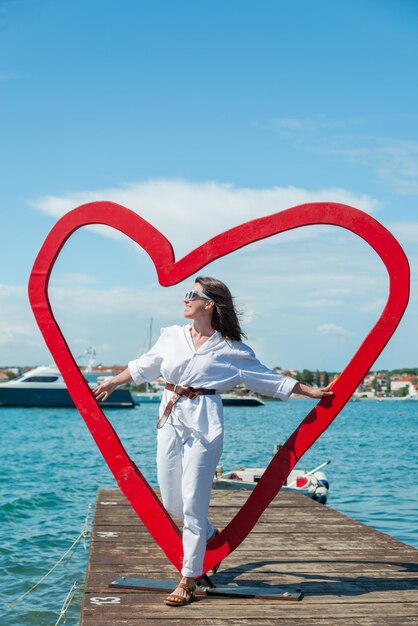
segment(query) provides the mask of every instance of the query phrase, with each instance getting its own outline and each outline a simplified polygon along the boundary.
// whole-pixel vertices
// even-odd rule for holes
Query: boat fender
[[[319,493],[315,492],[311,498],[321,504],[326,504],[326,499],[327,501],[326,495]]]

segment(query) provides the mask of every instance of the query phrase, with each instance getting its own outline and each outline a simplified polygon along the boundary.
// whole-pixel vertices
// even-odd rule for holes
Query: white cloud
[[[356,311],[364,313],[371,313],[384,311],[383,310],[386,303],[386,300],[382,298],[377,298],[379,299],[374,299],[367,302],[355,305]]]
[[[135,211],[157,228],[172,242],[177,256],[182,252],[189,252],[191,248],[223,231],[249,220],[274,213],[290,207],[309,202],[331,201],[351,205],[370,213],[378,208],[378,202],[370,196],[363,194],[356,194],[344,189],[336,188],[313,190],[290,187],[276,187],[264,189],[242,188],[229,184],[213,181],[197,182],[175,179],[153,179],[143,182],[126,184],[120,187],[85,191],[65,194],[61,196],[44,196],[31,203],[33,207],[47,214],[58,218],[80,204],[103,199],[119,203]],[[318,236],[320,232],[316,227],[299,229],[287,235],[288,240]],[[111,229],[100,227],[99,233],[116,236]]]
[[[137,289],[113,288],[102,290],[96,288],[81,275],[78,275],[80,285],[69,282],[65,285],[52,278],[49,290],[49,295],[53,313],[74,355],[81,355],[88,345],[95,346],[100,361],[125,362],[142,351],[146,346],[144,341],[150,318],[154,316],[158,320],[154,332],[154,341],[158,335],[160,327],[177,322],[172,312],[177,312],[178,321],[182,321],[181,310],[180,286],[165,290],[156,287],[152,289]],[[30,307],[26,286],[6,285],[0,283],[0,365],[48,363],[52,361]]]
[[[399,222],[388,225],[388,230],[402,243],[408,243],[416,245],[418,244],[418,222]]]
[[[363,118],[349,118],[333,119],[323,114],[311,117],[301,118],[279,118],[272,120],[268,127],[276,130],[282,134],[288,136],[292,136],[303,133],[304,137],[321,132],[328,131],[339,131],[348,129],[352,132],[353,127],[360,126],[365,123]]]
[[[310,118],[289,118],[275,119],[264,126],[278,133],[289,140],[299,149],[322,155],[339,158],[349,163],[360,164],[370,168],[381,181],[388,184],[400,195],[418,195],[418,142],[404,139],[395,139],[371,134],[361,129],[366,127],[367,120],[360,118],[350,118],[342,119],[330,118],[325,115],[318,115]]]
[[[97,278],[94,276],[86,274],[66,272],[67,273],[61,273],[58,277],[54,278],[54,284],[63,285],[73,285],[75,284],[80,285],[84,285],[86,284],[91,285],[97,282]]]
[[[316,332],[319,335],[329,335],[334,336],[342,340],[350,336],[354,336],[355,334],[354,332],[348,329],[333,323],[326,323],[318,326],[317,325]]]
[[[377,171],[381,179],[390,183],[400,195],[418,195],[418,142],[410,141],[396,141],[384,145],[377,156],[378,162],[377,167]]]
[[[147,290],[119,287],[108,288],[104,290],[81,286],[57,286],[51,280],[50,295],[51,304],[53,308],[69,314],[89,315],[93,318],[99,314],[108,318],[117,314],[126,314],[137,313],[139,308],[150,315],[153,313],[159,316],[167,314],[167,309],[179,302],[179,298],[173,289],[165,290],[157,287],[153,290]]]
[[[27,294],[27,288],[22,286],[0,284],[0,365],[7,365],[19,364],[28,362],[23,355],[26,354],[37,353],[38,357],[42,354],[44,358],[46,352],[43,348],[43,342],[37,330],[36,324],[30,309]]]
[[[316,299],[307,300],[295,303],[294,306],[306,309],[307,308],[324,308],[324,309],[341,307],[345,305],[345,302],[341,300],[335,300],[323,298],[314,298]]]
[[[371,167],[380,180],[388,184],[400,195],[418,195],[418,142],[398,140],[397,141],[366,136],[357,138],[357,145],[353,145],[352,136],[344,139],[339,138],[338,142],[330,141],[310,146],[311,151],[320,154],[341,158],[352,163],[359,163]]]
[[[26,337],[30,336],[32,334],[30,329],[24,325],[14,324],[5,324],[0,331],[0,346],[11,345],[19,338]]]

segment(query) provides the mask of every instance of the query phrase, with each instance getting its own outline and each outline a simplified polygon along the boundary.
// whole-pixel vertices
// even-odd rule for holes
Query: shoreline
[[[418,402],[418,397],[414,397],[410,396],[406,397],[363,397],[353,396],[346,402],[361,402],[365,401],[367,402],[374,401],[378,402],[385,401],[414,402]],[[306,396],[298,395],[294,394],[289,400],[310,400]],[[261,397],[262,401],[273,402],[281,402],[281,400],[273,398],[267,397]]]

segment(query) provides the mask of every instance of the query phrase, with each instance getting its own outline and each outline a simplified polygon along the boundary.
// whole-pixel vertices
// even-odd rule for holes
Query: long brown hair
[[[223,337],[232,340],[240,340],[246,336],[240,326],[238,315],[233,302],[233,298],[231,293],[227,286],[221,281],[211,277],[198,276],[194,281],[203,287],[203,293],[213,300],[214,304],[213,313],[211,323],[214,329],[219,331]]]

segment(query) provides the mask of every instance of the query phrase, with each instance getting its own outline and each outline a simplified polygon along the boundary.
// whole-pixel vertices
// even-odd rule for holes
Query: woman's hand
[[[110,395],[116,388],[119,384],[112,379],[103,382],[93,389],[93,393],[97,400],[103,401],[107,399]]]
[[[310,397],[315,398],[322,398],[326,396],[333,396],[335,395],[330,389],[332,383],[329,384],[329,385],[325,387],[313,388],[310,389],[311,392]]]
[[[333,397],[335,394],[330,390],[332,383],[325,387],[320,387],[318,388],[309,386],[298,382],[294,387],[292,393],[303,395],[315,399],[320,399],[324,397],[329,396]]]
[[[110,379],[106,380],[93,389],[93,393],[97,400],[103,401],[107,399],[114,390],[120,385],[128,383],[132,381],[132,378],[128,367],[119,374]]]

